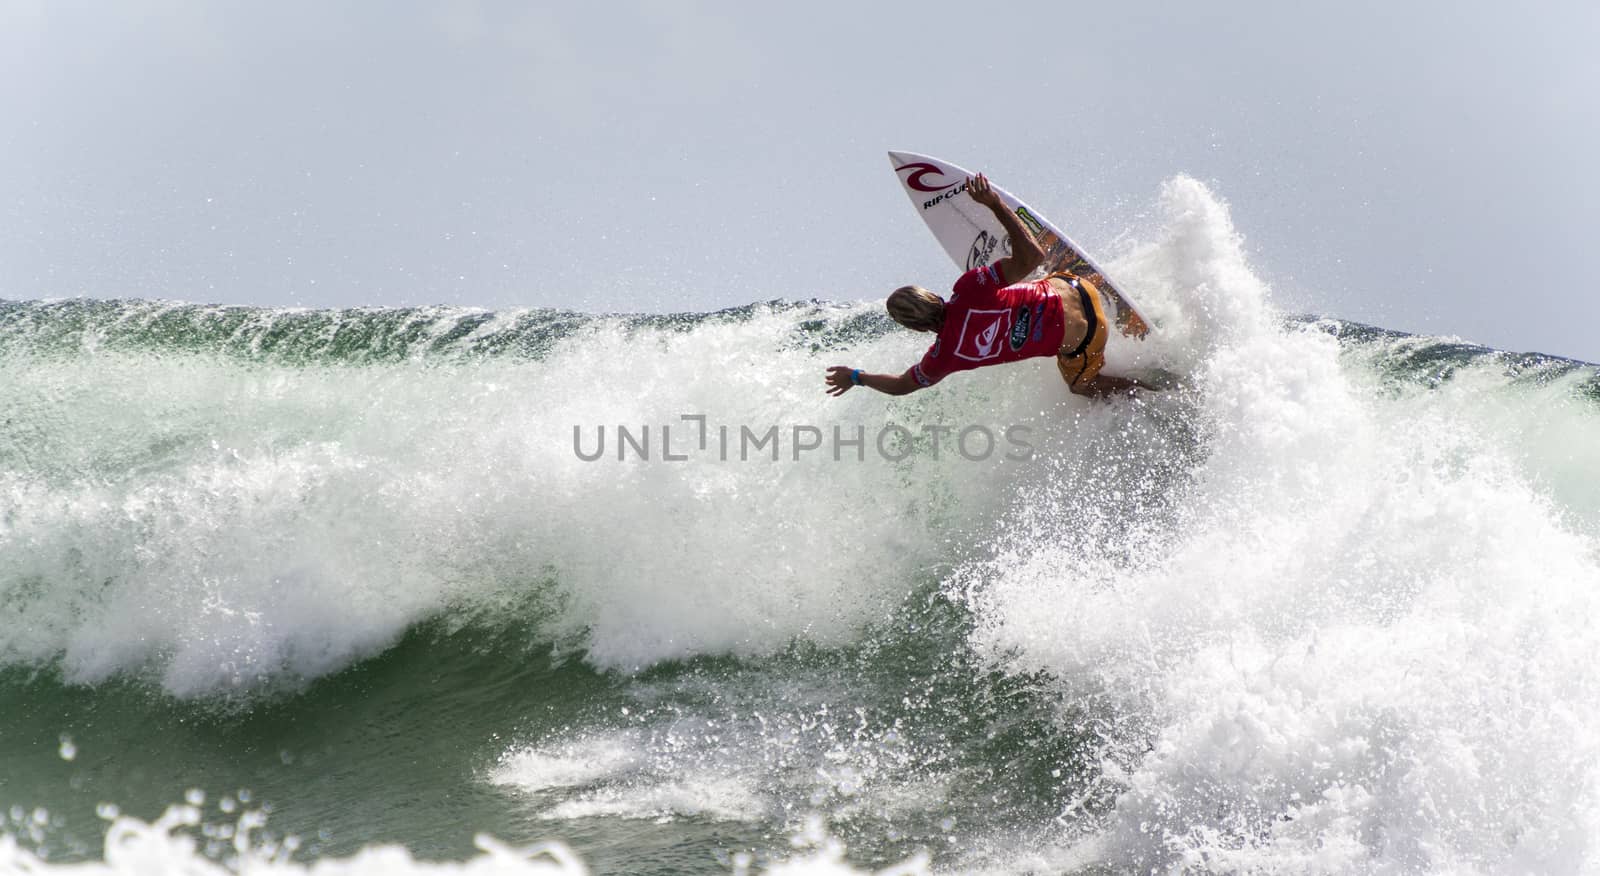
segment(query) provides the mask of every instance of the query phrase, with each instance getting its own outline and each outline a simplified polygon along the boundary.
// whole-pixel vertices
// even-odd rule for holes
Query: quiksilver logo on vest
[[[955,351],[955,355],[970,361],[985,361],[1001,354],[1001,341],[1010,309],[975,309],[967,311]]]

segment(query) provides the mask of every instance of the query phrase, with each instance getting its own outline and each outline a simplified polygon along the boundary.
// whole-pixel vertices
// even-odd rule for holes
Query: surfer
[[[1138,388],[1153,389],[1139,381],[1102,374],[1109,323],[1101,306],[1099,292],[1088,279],[1063,270],[1033,282],[1021,282],[1045,260],[1044,250],[1019,218],[1005,207],[982,173],[966,181],[971,199],[989,209],[1011,237],[1012,253],[993,264],[969,270],[955,281],[949,301],[917,285],[898,288],[887,298],[887,311],[896,322],[915,331],[937,334],[923,359],[900,375],[870,373],[844,366],[829,367],[826,377],[827,393],[837,396],[860,384],[890,395],[904,395],[935,384],[951,373],[1033,357],[1054,356],[1071,393],[1097,398]]]

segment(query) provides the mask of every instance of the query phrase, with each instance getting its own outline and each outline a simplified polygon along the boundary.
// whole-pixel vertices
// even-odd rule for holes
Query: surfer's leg
[[[1097,296],[1084,290],[1080,299],[1086,305],[1087,315],[1090,319],[1090,334],[1081,348],[1072,356],[1057,355],[1058,368],[1071,391],[1076,394],[1096,395],[1096,382],[1105,363],[1104,352],[1109,335],[1107,322]]]
[[[1091,395],[1096,394],[1091,388],[1101,376],[1100,372],[1104,365],[1103,340],[1098,350],[1092,347],[1081,355],[1069,359],[1061,356],[1057,357],[1058,368],[1070,391],[1076,394]]]
[[[1058,369],[1065,383],[1071,388],[1077,380],[1081,378],[1087,368],[1087,363],[1083,355],[1069,358],[1059,354],[1056,357]]]

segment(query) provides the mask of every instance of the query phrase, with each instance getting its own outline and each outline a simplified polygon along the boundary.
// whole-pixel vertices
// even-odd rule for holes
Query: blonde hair
[[[937,331],[941,328],[945,313],[945,303],[942,298],[927,290],[917,286],[903,286],[891,293],[886,302],[886,308],[891,318],[901,325],[916,330]]]

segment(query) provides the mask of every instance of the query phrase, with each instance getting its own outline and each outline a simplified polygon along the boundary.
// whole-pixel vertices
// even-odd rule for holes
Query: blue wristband
[[[862,373],[860,369],[853,369],[851,373],[852,381],[853,385],[861,385],[862,383],[861,375]]]

